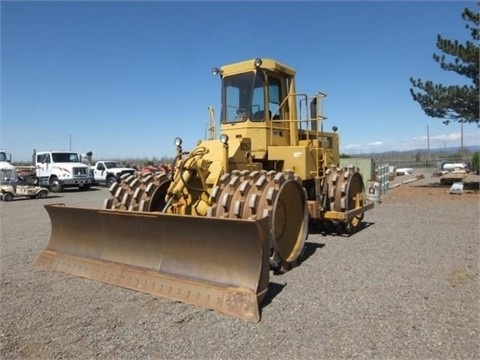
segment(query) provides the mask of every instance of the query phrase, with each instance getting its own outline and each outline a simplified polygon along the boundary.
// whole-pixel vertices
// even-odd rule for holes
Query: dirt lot
[[[0,355],[2,359],[330,359],[478,359],[480,329],[479,242],[480,197],[477,184],[460,195],[450,195],[447,187],[440,187],[428,171],[416,170],[413,175],[398,177],[391,183],[403,185],[390,189],[377,206],[365,215],[365,228],[351,237],[309,235],[305,260],[300,266],[283,275],[272,275],[269,295],[262,306],[262,321],[251,323],[208,310],[65,274],[36,269],[31,265],[50,239],[50,222],[43,204],[62,202],[70,206],[100,207],[109,194],[105,187],[86,192],[70,191],[41,200],[17,200],[10,203],[0,202],[1,220],[0,267],[1,274]],[[403,184],[407,180],[422,174],[423,179]],[[90,224],[78,224],[80,230]]]

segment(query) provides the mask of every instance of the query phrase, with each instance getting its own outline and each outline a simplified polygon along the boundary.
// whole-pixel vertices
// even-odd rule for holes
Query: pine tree
[[[471,85],[462,85],[446,86],[441,84],[437,84],[431,81],[423,81],[420,79],[409,78],[412,86],[421,90],[416,92],[411,87],[410,92],[414,100],[420,104],[426,115],[436,118],[442,119],[445,124],[454,121],[468,123],[475,123],[479,124],[479,47],[478,43],[480,38],[479,25],[479,13],[465,8],[462,14],[463,21],[466,21],[466,28],[470,31],[473,41],[467,41],[463,44],[456,40],[448,40],[437,34],[437,41],[436,46],[444,53],[441,55],[433,54],[433,58],[440,66],[443,70],[455,72],[470,79],[472,83]]]

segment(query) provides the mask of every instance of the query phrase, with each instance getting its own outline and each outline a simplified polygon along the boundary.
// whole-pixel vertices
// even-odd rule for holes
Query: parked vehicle
[[[14,167],[11,163],[11,154],[6,152],[4,149],[1,149],[0,152],[0,169],[14,169]]]
[[[22,183],[19,179],[16,173],[15,169],[7,169],[3,168],[5,169],[0,169],[0,199],[7,202],[12,201],[15,197],[19,197],[38,198],[42,199],[47,197],[49,193],[47,189],[42,187],[35,183]]]
[[[189,151],[183,150],[181,138],[174,139],[177,155],[172,173],[137,173],[110,187],[111,198],[105,200],[103,209],[89,209],[55,204],[45,205],[52,224],[51,240],[35,264],[40,267],[69,273],[205,307],[252,321],[260,321],[259,305],[269,290],[269,270],[279,273],[287,271],[301,262],[310,225],[321,225],[343,234],[352,234],[361,229],[364,213],[375,206],[364,199],[364,181],[357,167],[339,167],[339,136],[335,125],[331,131],[324,131],[323,99],[326,95],[318,92],[311,97],[295,90],[295,69],[274,60],[257,58],[213,69],[213,74],[221,77],[222,106],[219,139],[200,140],[195,148]]]
[[[131,167],[123,167],[119,162],[109,160],[107,161],[98,161],[91,167],[95,184],[99,184],[106,185],[110,187],[113,183],[120,181],[122,176],[126,174],[131,174],[135,173],[135,169]]]
[[[89,190],[94,181],[89,167],[81,162],[77,153],[69,151],[46,151],[34,152],[34,162],[36,166],[36,174],[40,186],[49,187],[51,191],[57,193],[62,192],[64,188],[73,187],[77,187],[81,190]]]

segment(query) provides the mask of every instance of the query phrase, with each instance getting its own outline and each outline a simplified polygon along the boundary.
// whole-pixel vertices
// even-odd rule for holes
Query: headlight
[[[217,67],[213,67],[211,71],[214,76],[218,75],[220,72],[220,71]]]
[[[255,67],[259,68],[262,64],[262,60],[260,58],[256,58],[254,61],[254,63]]]
[[[220,137],[220,141],[224,144],[226,144],[228,141],[229,140],[228,135],[224,134],[221,134]]]
[[[178,147],[182,145],[182,139],[178,137],[177,136],[174,140],[174,145]]]

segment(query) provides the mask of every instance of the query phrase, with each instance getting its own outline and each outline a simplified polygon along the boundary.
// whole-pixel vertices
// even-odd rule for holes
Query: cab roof
[[[280,72],[292,76],[297,72],[291,67],[273,59],[265,58],[256,58],[230,64],[225,65],[221,67],[221,72],[222,76],[240,73],[256,70],[257,66],[255,64],[256,60],[261,60],[261,64],[258,68],[269,69],[275,72]]]

